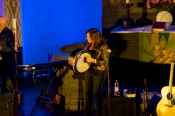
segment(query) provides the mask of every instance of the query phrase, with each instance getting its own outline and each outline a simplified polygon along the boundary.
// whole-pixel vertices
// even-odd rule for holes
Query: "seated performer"
[[[12,31],[7,27],[6,28],[6,24],[7,20],[6,17],[0,17],[0,88],[1,86],[0,90],[0,94],[2,94],[6,92],[13,92],[14,90],[14,88],[12,82],[14,83],[14,68],[13,70],[14,64],[14,57],[13,53],[14,49],[14,36]]]

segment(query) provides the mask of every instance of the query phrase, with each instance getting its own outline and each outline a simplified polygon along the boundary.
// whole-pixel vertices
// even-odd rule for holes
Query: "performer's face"
[[[4,17],[0,17],[0,32],[3,30],[6,25],[6,18]]]
[[[94,41],[90,36],[88,32],[87,34],[87,38],[86,38],[89,44],[90,43],[94,43]]]

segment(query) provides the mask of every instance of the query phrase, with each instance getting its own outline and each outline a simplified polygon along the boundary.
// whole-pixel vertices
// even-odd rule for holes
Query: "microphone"
[[[107,53],[111,53],[111,49],[109,49],[108,48]]]
[[[108,59],[111,52],[111,49],[108,49],[107,52],[107,57]]]

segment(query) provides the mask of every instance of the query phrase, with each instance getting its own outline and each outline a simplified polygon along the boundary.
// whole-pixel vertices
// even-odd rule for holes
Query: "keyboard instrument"
[[[15,66],[15,69],[18,70],[25,70],[23,71],[27,70],[25,71],[30,70],[36,70],[40,69],[49,68],[57,67],[58,68],[59,67],[68,66],[68,60],[55,60],[57,61],[52,61],[41,63],[32,64],[28,65],[19,65]]]

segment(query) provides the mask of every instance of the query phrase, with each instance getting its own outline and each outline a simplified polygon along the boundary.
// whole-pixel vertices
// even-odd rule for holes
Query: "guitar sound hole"
[[[167,94],[167,99],[170,100],[172,99],[173,95],[170,93]]]

